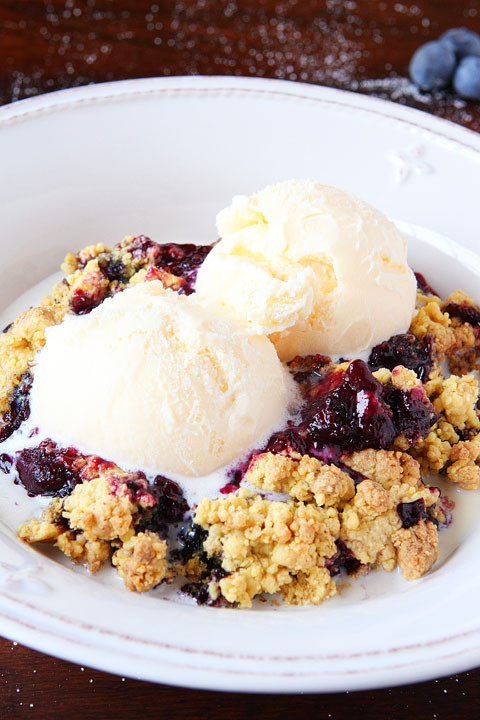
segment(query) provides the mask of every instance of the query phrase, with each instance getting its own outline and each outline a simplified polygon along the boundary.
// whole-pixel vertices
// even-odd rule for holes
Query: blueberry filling
[[[354,573],[359,569],[361,562],[355,557],[353,553],[342,540],[336,540],[337,552],[330,558],[326,559],[325,566],[332,577],[338,575],[343,568],[349,575]]]
[[[151,509],[145,510],[136,526],[137,532],[146,531],[158,532],[162,537],[166,537],[169,524],[177,523],[182,521],[189,507],[178,484],[162,476],[157,476],[149,489],[149,493],[153,496],[156,502],[155,506]]]
[[[73,448],[62,449],[57,447],[51,440],[45,440],[38,447],[24,449],[18,454],[15,465],[19,481],[25,488],[30,496],[35,495],[46,495],[63,497],[71,493],[74,488],[81,480],[80,476],[77,470],[79,455]]]
[[[437,416],[421,387],[410,390],[401,390],[388,383],[384,386],[372,374],[366,363],[361,360],[354,360],[345,371],[335,371],[319,377],[315,385],[309,377],[307,391],[308,395],[302,414],[302,422],[272,436],[265,449],[271,452],[278,452],[294,450],[302,454],[306,452],[322,459],[326,448],[332,459],[340,458],[339,451],[349,451],[367,448],[389,449],[398,435],[403,434],[411,444],[428,433]]]
[[[411,333],[405,333],[392,336],[390,339],[375,346],[371,352],[368,361],[368,365],[372,371],[383,367],[392,370],[399,365],[403,366],[414,371],[422,382],[427,381],[433,366],[431,356],[431,349],[428,340],[420,341]]]
[[[4,454],[0,454],[0,471],[4,473],[9,473],[13,465],[13,459],[10,455],[3,453]]]
[[[203,544],[207,537],[208,533],[201,526],[196,524],[192,521],[179,530],[178,537],[180,548],[174,552],[177,558],[184,563],[195,556],[204,555]]]
[[[426,295],[438,296],[438,294],[431,286],[427,281],[425,277],[422,273],[416,272],[414,273],[417,283],[417,287],[420,292]]]
[[[452,317],[458,318],[464,323],[468,323],[476,328],[480,326],[480,309],[479,309],[473,305],[467,303],[463,304],[449,303],[444,308],[444,312],[448,313]]]
[[[407,503],[399,503],[397,506],[397,512],[401,520],[403,529],[407,529],[417,524],[421,520],[427,518],[425,499],[421,498],[417,500]]]
[[[217,582],[230,574],[222,568],[220,559],[215,556],[209,558],[203,549],[203,544],[209,534],[200,526],[191,521],[180,530],[178,537],[180,548],[173,553],[173,557],[183,563],[196,556],[204,568],[200,581],[185,583],[180,589],[183,593],[192,597],[200,605],[205,604],[216,606],[228,604],[223,597],[213,601],[208,589],[208,584],[213,580]]]

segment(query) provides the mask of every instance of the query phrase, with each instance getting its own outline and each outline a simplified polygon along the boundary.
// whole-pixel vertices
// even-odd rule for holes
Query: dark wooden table
[[[480,0],[174,0],[0,0],[0,104],[59,89],[90,83],[137,77],[191,74],[226,74],[280,78],[328,85],[373,94],[428,111],[480,132],[480,104],[466,103],[450,94],[420,95],[406,79],[408,61],[416,47],[452,26],[464,25],[480,32]],[[54,659],[0,639],[0,719],[21,718],[149,718],[227,720],[262,717],[266,720],[287,716],[339,720],[360,714],[363,720],[403,720],[407,718],[453,720],[480,718],[480,670],[428,683],[379,691],[319,696],[247,696],[175,689],[112,676]]]

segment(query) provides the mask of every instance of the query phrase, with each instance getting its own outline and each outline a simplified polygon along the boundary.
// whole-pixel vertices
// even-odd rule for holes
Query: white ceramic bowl
[[[226,78],[138,80],[76,89],[37,98],[0,109],[0,177],[1,259],[0,308],[5,325],[23,304],[7,305],[57,268],[66,251],[95,242],[115,243],[127,234],[146,233],[157,241],[206,242],[215,239],[214,215],[238,192],[248,193],[277,180],[308,177],[345,188],[407,224],[401,226],[411,236],[410,261],[443,293],[460,286],[479,300],[480,261],[474,253],[479,236],[480,138],[471,132],[418,112],[374,99],[330,89],[266,80]],[[479,495],[456,492],[459,522],[442,536],[442,556],[434,571],[417,583],[406,583],[396,574],[376,573],[333,601],[317,608],[283,609],[261,604],[249,612],[198,607],[180,602],[166,589],[145,596],[126,593],[109,570],[94,578],[62,562],[58,556],[24,546],[14,537],[17,523],[30,515],[35,505],[20,488],[0,479],[0,632],[40,650],[87,665],[145,679],[212,689],[285,692],[350,690],[416,681],[472,667],[480,661],[480,625],[477,619],[479,533],[478,522]]]

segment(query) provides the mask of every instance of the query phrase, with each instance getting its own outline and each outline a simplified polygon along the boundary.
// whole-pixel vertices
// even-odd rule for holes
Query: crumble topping
[[[100,568],[108,559],[111,553],[109,544],[101,540],[89,540],[84,533],[76,533],[71,531],[67,531],[59,535],[55,544],[65,555],[71,559],[74,564],[86,565],[91,573],[96,573]]]
[[[472,440],[459,442],[451,448],[448,459],[451,463],[447,469],[447,475],[449,480],[457,484],[464,490],[477,490],[480,486],[480,467],[477,463],[480,455],[480,434],[477,434]]]
[[[407,454],[402,468],[402,453],[391,452],[375,463],[375,480],[367,478],[358,484],[355,496],[344,508],[341,517],[340,539],[350,548],[363,565],[380,565],[389,572],[399,564],[403,573],[404,567],[400,560],[395,542],[396,532],[402,528],[402,522],[398,509],[398,505],[414,503],[420,500],[425,511],[434,506],[439,498],[439,490],[422,484],[418,464]],[[356,453],[357,467],[373,464],[369,450]],[[359,456],[368,452],[365,465]],[[433,564],[432,560],[427,569]]]
[[[434,339],[435,345],[435,349],[438,361],[442,362],[451,349],[455,346],[455,334],[451,327],[451,321],[448,313],[443,313],[438,302],[434,299],[429,298],[429,302],[425,306],[420,308],[414,317],[411,324],[410,330],[419,340],[423,340],[427,335],[431,335]]]
[[[220,556],[222,568],[229,574],[218,582],[218,591],[230,602],[249,607],[253,597],[263,592],[276,593],[287,585],[301,583],[298,598],[306,592],[314,595],[305,587],[312,570],[324,566],[326,558],[332,557],[336,551],[335,541],[338,537],[339,529],[338,512],[333,508],[322,508],[302,503],[288,503],[267,501],[249,490],[242,489],[235,493],[218,500],[203,499],[197,509],[194,521],[209,532],[203,546],[208,556]],[[327,573],[323,573],[325,590],[316,596],[320,599],[334,594],[334,584]],[[295,602],[297,591],[294,586],[285,596],[286,602]],[[300,571],[302,576],[297,580],[296,576]]]
[[[133,517],[139,506],[131,501],[130,494],[126,485],[114,495],[110,484],[104,476],[99,477],[77,485],[70,496],[65,499],[63,510],[63,515],[69,522],[70,527],[83,531],[86,538],[92,540],[99,539],[109,541],[123,537],[133,528]]]
[[[395,486],[408,485],[417,488],[421,482],[419,464],[408,454],[403,452],[367,449],[360,451],[354,452],[344,456],[343,460],[346,465],[363,476],[379,483],[388,491]]]
[[[131,591],[145,592],[160,584],[167,576],[167,567],[166,557],[167,545],[165,541],[159,538],[158,534],[148,531],[135,534],[121,546],[112,556],[112,563],[117,569],[118,574],[123,578],[126,588]]]
[[[399,566],[401,567],[403,576],[408,580],[414,580],[419,578],[425,574],[432,566],[438,557],[438,534],[437,529],[431,521],[426,521],[422,520],[411,528],[405,529],[401,529],[394,533],[392,537],[393,544],[397,551],[397,557]]]
[[[39,520],[34,518],[19,528],[19,537],[29,543],[55,541],[55,545],[76,564],[85,564],[93,574],[111,557],[113,563],[128,589],[142,592],[159,584],[167,575],[166,544],[157,532],[140,529],[151,517],[156,500],[150,492],[149,485],[141,474],[127,473],[112,463],[102,461],[95,457],[83,458],[80,473],[82,482],[76,485],[70,495],[62,499],[55,498]]]
[[[269,491],[289,493],[293,499],[305,502],[315,501],[318,505],[333,506],[340,506],[354,495],[355,490],[353,481],[350,476],[335,466],[326,464],[310,456],[306,455],[295,458],[268,452],[253,457],[244,479],[261,489]]]
[[[478,382],[473,375],[464,375],[460,377],[455,375],[445,378],[438,373],[435,377],[425,384],[426,393],[432,402],[435,412],[442,413],[450,425],[463,431],[466,427],[476,429],[480,429],[480,421],[476,411],[479,394],[479,387]]]

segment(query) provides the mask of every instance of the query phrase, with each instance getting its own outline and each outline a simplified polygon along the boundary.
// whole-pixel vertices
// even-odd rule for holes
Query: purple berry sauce
[[[444,308],[444,312],[448,313],[450,317],[454,317],[460,319],[462,323],[468,323],[475,328],[480,328],[480,309],[471,304],[463,304],[449,303]]]
[[[317,373],[314,379],[311,372],[306,379],[304,373],[297,374],[305,401],[301,422],[296,425],[292,423],[283,431],[275,433],[261,452],[309,454],[327,463],[334,464],[350,474],[356,483],[364,479],[362,475],[353,471],[341,461],[344,453],[367,448],[382,449],[392,449],[394,440],[398,435],[403,434],[410,444],[427,435],[437,416],[422,387],[416,387],[407,391],[396,388],[390,383],[383,385],[374,377],[364,360],[354,360],[345,371],[336,371],[324,374]]]
[[[439,297],[438,293],[434,290],[428,282],[423,274],[418,272],[414,272],[415,277],[417,282],[417,287],[420,292],[426,295],[430,295]]]
[[[81,480],[78,468],[79,454],[72,448],[58,448],[55,443],[49,440],[44,440],[38,447],[24,449],[18,454],[15,465],[20,483],[24,486],[30,496],[39,495],[56,496],[63,497],[69,494]]]
[[[407,529],[417,524],[421,520],[427,518],[425,499],[421,498],[417,500],[407,503],[399,503],[397,506],[397,512],[401,520],[403,529]]]
[[[348,574],[353,574],[359,569],[361,562],[355,557],[353,553],[341,539],[336,541],[337,550],[336,554],[325,560],[325,566],[332,577],[338,575],[343,568]]]
[[[414,370],[421,381],[423,382],[427,380],[432,369],[433,365],[431,357],[431,345],[428,340],[420,341],[411,333],[405,333],[396,335],[374,347],[371,352],[368,361],[369,366],[372,371],[383,367],[392,370],[398,365],[402,365],[408,369]]]
[[[150,487],[149,492],[155,501],[154,507],[148,510],[144,511],[140,520],[136,527],[137,532],[144,531],[158,532],[161,537],[167,537],[168,525],[182,522],[189,507],[180,487],[177,483],[162,476],[157,476]]]

